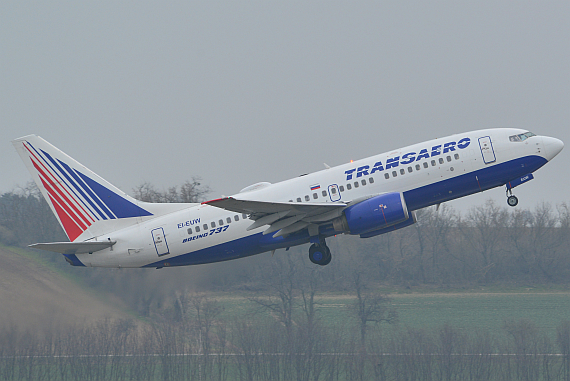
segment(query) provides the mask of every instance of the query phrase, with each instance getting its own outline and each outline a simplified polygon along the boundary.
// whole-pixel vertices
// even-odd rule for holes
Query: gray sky
[[[518,127],[558,138],[570,145],[570,2],[456,2],[332,2],[254,1],[200,2],[18,2],[0,2],[0,158],[1,166],[0,191],[6,191],[31,179],[9,141],[30,133],[38,134],[129,194],[134,186],[148,180],[161,188],[176,185],[196,175],[213,189],[212,198],[233,193],[250,184],[261,181],[275,182],[323,168],[323,162],[336,165],[432,138],[475,129],[495,127]],[[536,173],[535,180],[516,189],[520,207],[533,207],[540,201],[568,202],[568,146],[554,161]],[[506,206],[503,188],[450,203],[460,210],[492,198]]]

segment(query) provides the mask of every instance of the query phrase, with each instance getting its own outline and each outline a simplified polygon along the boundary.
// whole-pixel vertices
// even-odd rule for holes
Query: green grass
[[[436,292],[423,292],[391,294],[392,302],[398,313],[399,321],[397,325],[384,329],[398,329],[411,328],[431,330],[447,323],[458,329],[469,331],[480,329],[489,331],[493,334],[504,334],[504,321],[526,319],[531,321],[553,338],[557,327],[562,321],[570,320],[570,291],[554,290],[519,289],[510,289],[509,292],[487,292],[490,290],[480,290]],[[332,324],[338,326],[348,326],[356,324],[350,307],[355,298],[349,295],[329,295],[319,297],[317,316],[326,324]],[[224,307],[224,317],[243,316],[252,310],[256,305],[245,297],[225,294],[212,297],[218,300]],[[261,312],[253,316],[254,319],[272,318],[268,312]]]
[[[447,295],[435,294],[403,296],[394,296],[393,302],[399,312],[400,320],[400,325],[418,328],[430,329],[441,325],[446,322],[457,328],[467,330],[484,329],[494,333],[500,332],[506,320],[512,320],[527,319],[533,322],[540,328],[552,334],[560,322],[570,319],[570,293],[522,293],[490,293],[486,294],[464,293]]]

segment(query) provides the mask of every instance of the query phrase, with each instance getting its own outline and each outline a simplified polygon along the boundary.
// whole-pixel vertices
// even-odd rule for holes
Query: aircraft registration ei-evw
[[[162,267],[191,265],[230,260],[311,242],[309,257],[314,264],[325,265],[331,261],[331,253],[324,240],[336,234],[349,234],[367,238],[409,226],[416,222],[415,210],[505,185],[508,205],[516,206],[519,200],[511,194],[514,187],[533,179],[533,173],[555,157],[564,147],[563,142],[555,138],[536,135],[523,129],[500,128],[474,131],[431,140],[274,184],[263,182],[248,186],[233,196],[192,204],[162,204],[141,202],[124,193],[40,137],[31,135],[14,140],[13,144],[71,242],[36,243],[30,247],[61,253],[73,266],[114,267]]]

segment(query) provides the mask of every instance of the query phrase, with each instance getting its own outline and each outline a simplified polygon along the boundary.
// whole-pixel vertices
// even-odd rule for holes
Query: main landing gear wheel
[[[516,206],[518,203],[518,198],[516,196],[512,195],[508,197],[507,200],[508,205],[512,207]]]
[[[312,244],[309,250],[309,258],[312,263],[322,266],[329,264],[332,258],[329,248],[323,244]]]

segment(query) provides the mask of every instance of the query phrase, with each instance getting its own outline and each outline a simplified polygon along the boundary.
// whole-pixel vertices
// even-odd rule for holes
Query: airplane
[[[334,167],[325,166],[323,170],[276,183],[262,182],[250,185],[234,195],[197,203],[146,203],[132,198],[40,137],[32,135],[22,137],[12,142],[70,241],[32,244],[33,248],[62,253],[72,266],[128,268],[159,268],[220,262],[310,243],[309,258],[312,263],[323,266],[330,263],[332,256],[325,240],[338,234],[357,235],[362,238],[373,237],[412,225],[417,221],[415,211],[500,186],[505,186],[508,206],[516,206],[519,200],[511,193],[514,188],[533,179],[533,173],[554,158],[565,147],[561,140],[514,128],[499,128],[474,131],[438,138]]]

